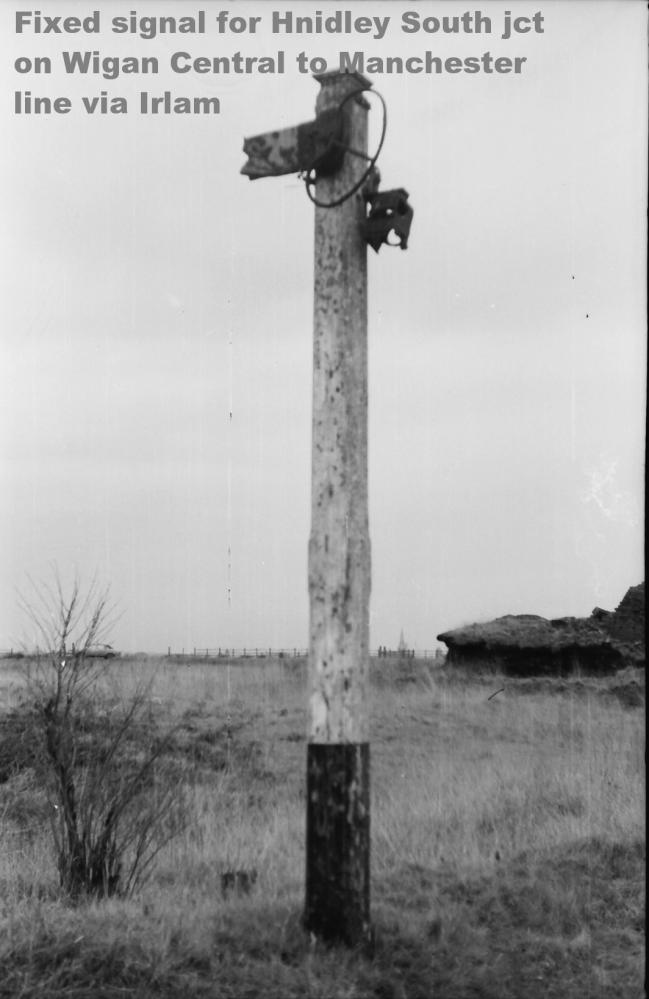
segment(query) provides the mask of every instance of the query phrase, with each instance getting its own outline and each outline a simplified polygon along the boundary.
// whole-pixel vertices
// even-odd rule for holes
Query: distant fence
[[[168,646],[167,657],[171,658],[178,657],[203,659],[224,658],[240,658],[244,659],[257,658],[274,658],[278,659],[307,657],[309,651],[304,648],[272,648],[268,647],[240,648],[225,647],[203,648],[195,647],[188,649],[174,650]],[[395,660],[420,659],[441,659],[445,657],[441,649],[431,650],[417,650],[413,649],[391,650],[381,645],[378,649],[370,650],[370,657],[379,659],[383,658]]]
[[[225,647],[203,648],[195,647],[191,649],[174,650],[168,646],[167,656],[172,657],[176,656],[198,658],[295,658],[307,656],[307,649],[291,648],[276,649],[260,647],[254,648],[241,648]]]
[[[308,650],[304,648],[229,648],[225,647],[205,648],[194,647],[189,649],[174,650],[169,646],[166,654],[168,658],[194,658],[198,659],[231,658],[245,659],[260,658],[286,659],[295,658],[307,658]],[[378,659],[403,660],[424,659],[441,660],[445,658],[445,653],[439,648],[432,650],[416,650],[412,649],[402,650],[391,650],[381,645],[378,649],[370,650],[370,657]],[[0,659],[22,658],[27,654],[23,651],[7,650],[0,650]],[[121,653],[123,658],[129,658],[129,653]],[[37,649],[31,656],[39,654]]]

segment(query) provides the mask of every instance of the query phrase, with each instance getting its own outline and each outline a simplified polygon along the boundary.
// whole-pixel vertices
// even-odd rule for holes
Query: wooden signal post
[[[368,395],[367,376],[367,245],[363,232],[367,204],[361,190],[334,208],[315,208],[314,314],[311,532],[309,546],[310,633],[309,638],[309,727],[307,753],[307,814],[305,926],[318,936],[352,945],[370,942],[370,762],[368,708],[370,560],[367,448]],[[370,85],[358,76],[335,73],[319,77],[321,89],[315,109],[318,114],[340,105],[345,98],[351,150],[367,152],[367,104],[361,92],[350,98],[349,94]],[[316,199],[329,205],[353,187],[368,166],[365,160],[349,152],[335,174],[317,178]]]
[[[309,639],[309,725],[307,755],[306,890],[304,920],[306,928],[325,941],[361,945],[371,942],[370,903],[370,763],[368,701],[370,564],[367,470],[367,239],[376,249],[388,236],[367,236],[368,195],[361,182],[368,173],[367,140],[368,103],[362,95],[371,85],[363,76],[334,71],[315,77],[321,85],[314,122],[245,140],[244,150],[250,158],[241,171],[252,179],[310,169],[315,161],[315,244],[311,533],[309,543],[310,634]],[[393,200],[412,216],[403,199],[408,194],[400,189],[378,214],[378,226],[390,228]]]

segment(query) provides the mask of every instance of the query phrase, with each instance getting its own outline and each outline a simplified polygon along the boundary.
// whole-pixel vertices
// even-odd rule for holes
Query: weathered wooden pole
[[[370,175],[367,156],[367,104],[362,95],[371,85],[363,76],[335,71],[315,77],[322,87],[316,103],[316,121],[244,139],[244,151],[249,158],[240,171],[252,180],[299,171],[315,171],[315,256],[312,451],[312,516],[309,549],[310,632],[309,637],[309,725],[307,759],[306,874],[305,926],[320,939],[354,946],[370,942],[370,775],[368,708],[370,558],[367,481],[367,240],[377,250],[393,227],[405,249],[408,229],[399,230],[408,212],[406,191],[389,192],[368,235],[367,201],[361,185]]]
[[[315,211],[315,244],[311,529],[309,545],[309,723],[307,757],[306,877],[305,926],[319,938],[354,946],[370,941],[370,761],[367,692],[369,653],[370,546],[368,526],[367,453],[367,245],[363,232],[367,204],[361,190],[335,207],[317,207]],[[322,86],[315,108],[318,116],[343,104],[348,124],[347,148],[364,154],[367,149],[367,103],[360,92],[371,85],[360,75],[332,72],[315,77]],[[367,168],[367,160],[347,151],[340,167],[330,175],[317,177],[315,201],[331,204],[351,190]]]

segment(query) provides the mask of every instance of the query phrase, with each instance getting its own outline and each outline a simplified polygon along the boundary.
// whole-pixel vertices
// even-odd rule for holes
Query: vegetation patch
[[[645,854],[641,843],[623,845],[594,839],[575,842],[551,856],[523,855],[510,865],[497,867],[490,876],[463,877],[460,872],[405,865],[377,884],[374,914],[375,944],[371,954],[325,949],[302,931],[298,901],[288,905],[234,901],[225,907],[207,906],[204,899],[184,920],[153,915],[147,920],[134,906],[65,913],[61,927],[54,908],[41,909],[35,929],[24,922],[14,926],[0,953],[0,995],[29,997],[83,995],[171,996],[181,994],[216,997],[335,997],[352,996],[463,999],[474,996],[519,998],[632,996],[638,985],[644,931],[642,887]]]
[[[176,782],[182,790],[184,824],[150,861],[149,878],[127,898],[77,899],[75,905],[61,888],[38,765],[25,732],[31,721],[28,706],[3,716],[0,759],[12,760],[0,789],[0,823],[5,859],[0,861],[0,998],[55,999],[98,996],[303,999],[475,999],[603,999],[641,995],[644,924],[644,724],[642,712],[625,707],[603,679],[575,688],[572,681],[549,680],[532,691],[525,679],[464,677],[427,666],[413,682],[372,681],[372,883],[373,949],[367,953],[325,948],[301,929],[304,882],[304,743],[306,690],[282,665],[252,661],[236,670],[208,663],[188,670],[161,660],[151,676],[146,698],[115,753],[120,779],[126,780],[153,748],[158,752],[150,794],[162,779]],[[105,667],[99,696],[80,713],[77,735],[85,773],[92,772],[93,746],[104,754],[132,690],[142,689],[144,663],[122,660]],[[120,677],[120,698],[110,678]]]

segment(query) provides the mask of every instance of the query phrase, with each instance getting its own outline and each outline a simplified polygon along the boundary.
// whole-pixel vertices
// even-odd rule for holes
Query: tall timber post
[[[367,693],[369,645],[370,549],[368,532],[367,246],[363,231],[367,204],[362,190],[335,207],[319,207],[337,201],[355,185],[367,165],[361,157],[347,153],[340,168],[331,176],[318,177],[316,185],[313,372],[311,534],[309,544],[309,725],[307,755],[307,802],[305,926],[318,936],[355,945],[370,938],[370,759]],[[317,116],[346,102],[349,148],[367,153],[367,104],[359,88],[370,86],[361,76],[334,72],[317,77],[322,87],[316,105]]]
[[[311,533],[309,543],[309,691],[307,771],[305,928],[322,940],[356,946],[371,943],[370,898],[370,757],[368,704],[370,557],[368,501],[367,244],[377,251],[383,243],[406,248],[412,213],[405,189],[378,193],[379,175],[374,166],[385,135],[385,104],[380,148],[372,158],[367,153],[368,81],[359,74],[334,71],[315,76],[320,85],[315,121],[246,139],[243,147],[249,158],[241,171],[252,179],[302,171],[315,211]],[[399,243],[389,244],[389,233],[397,234]]]

